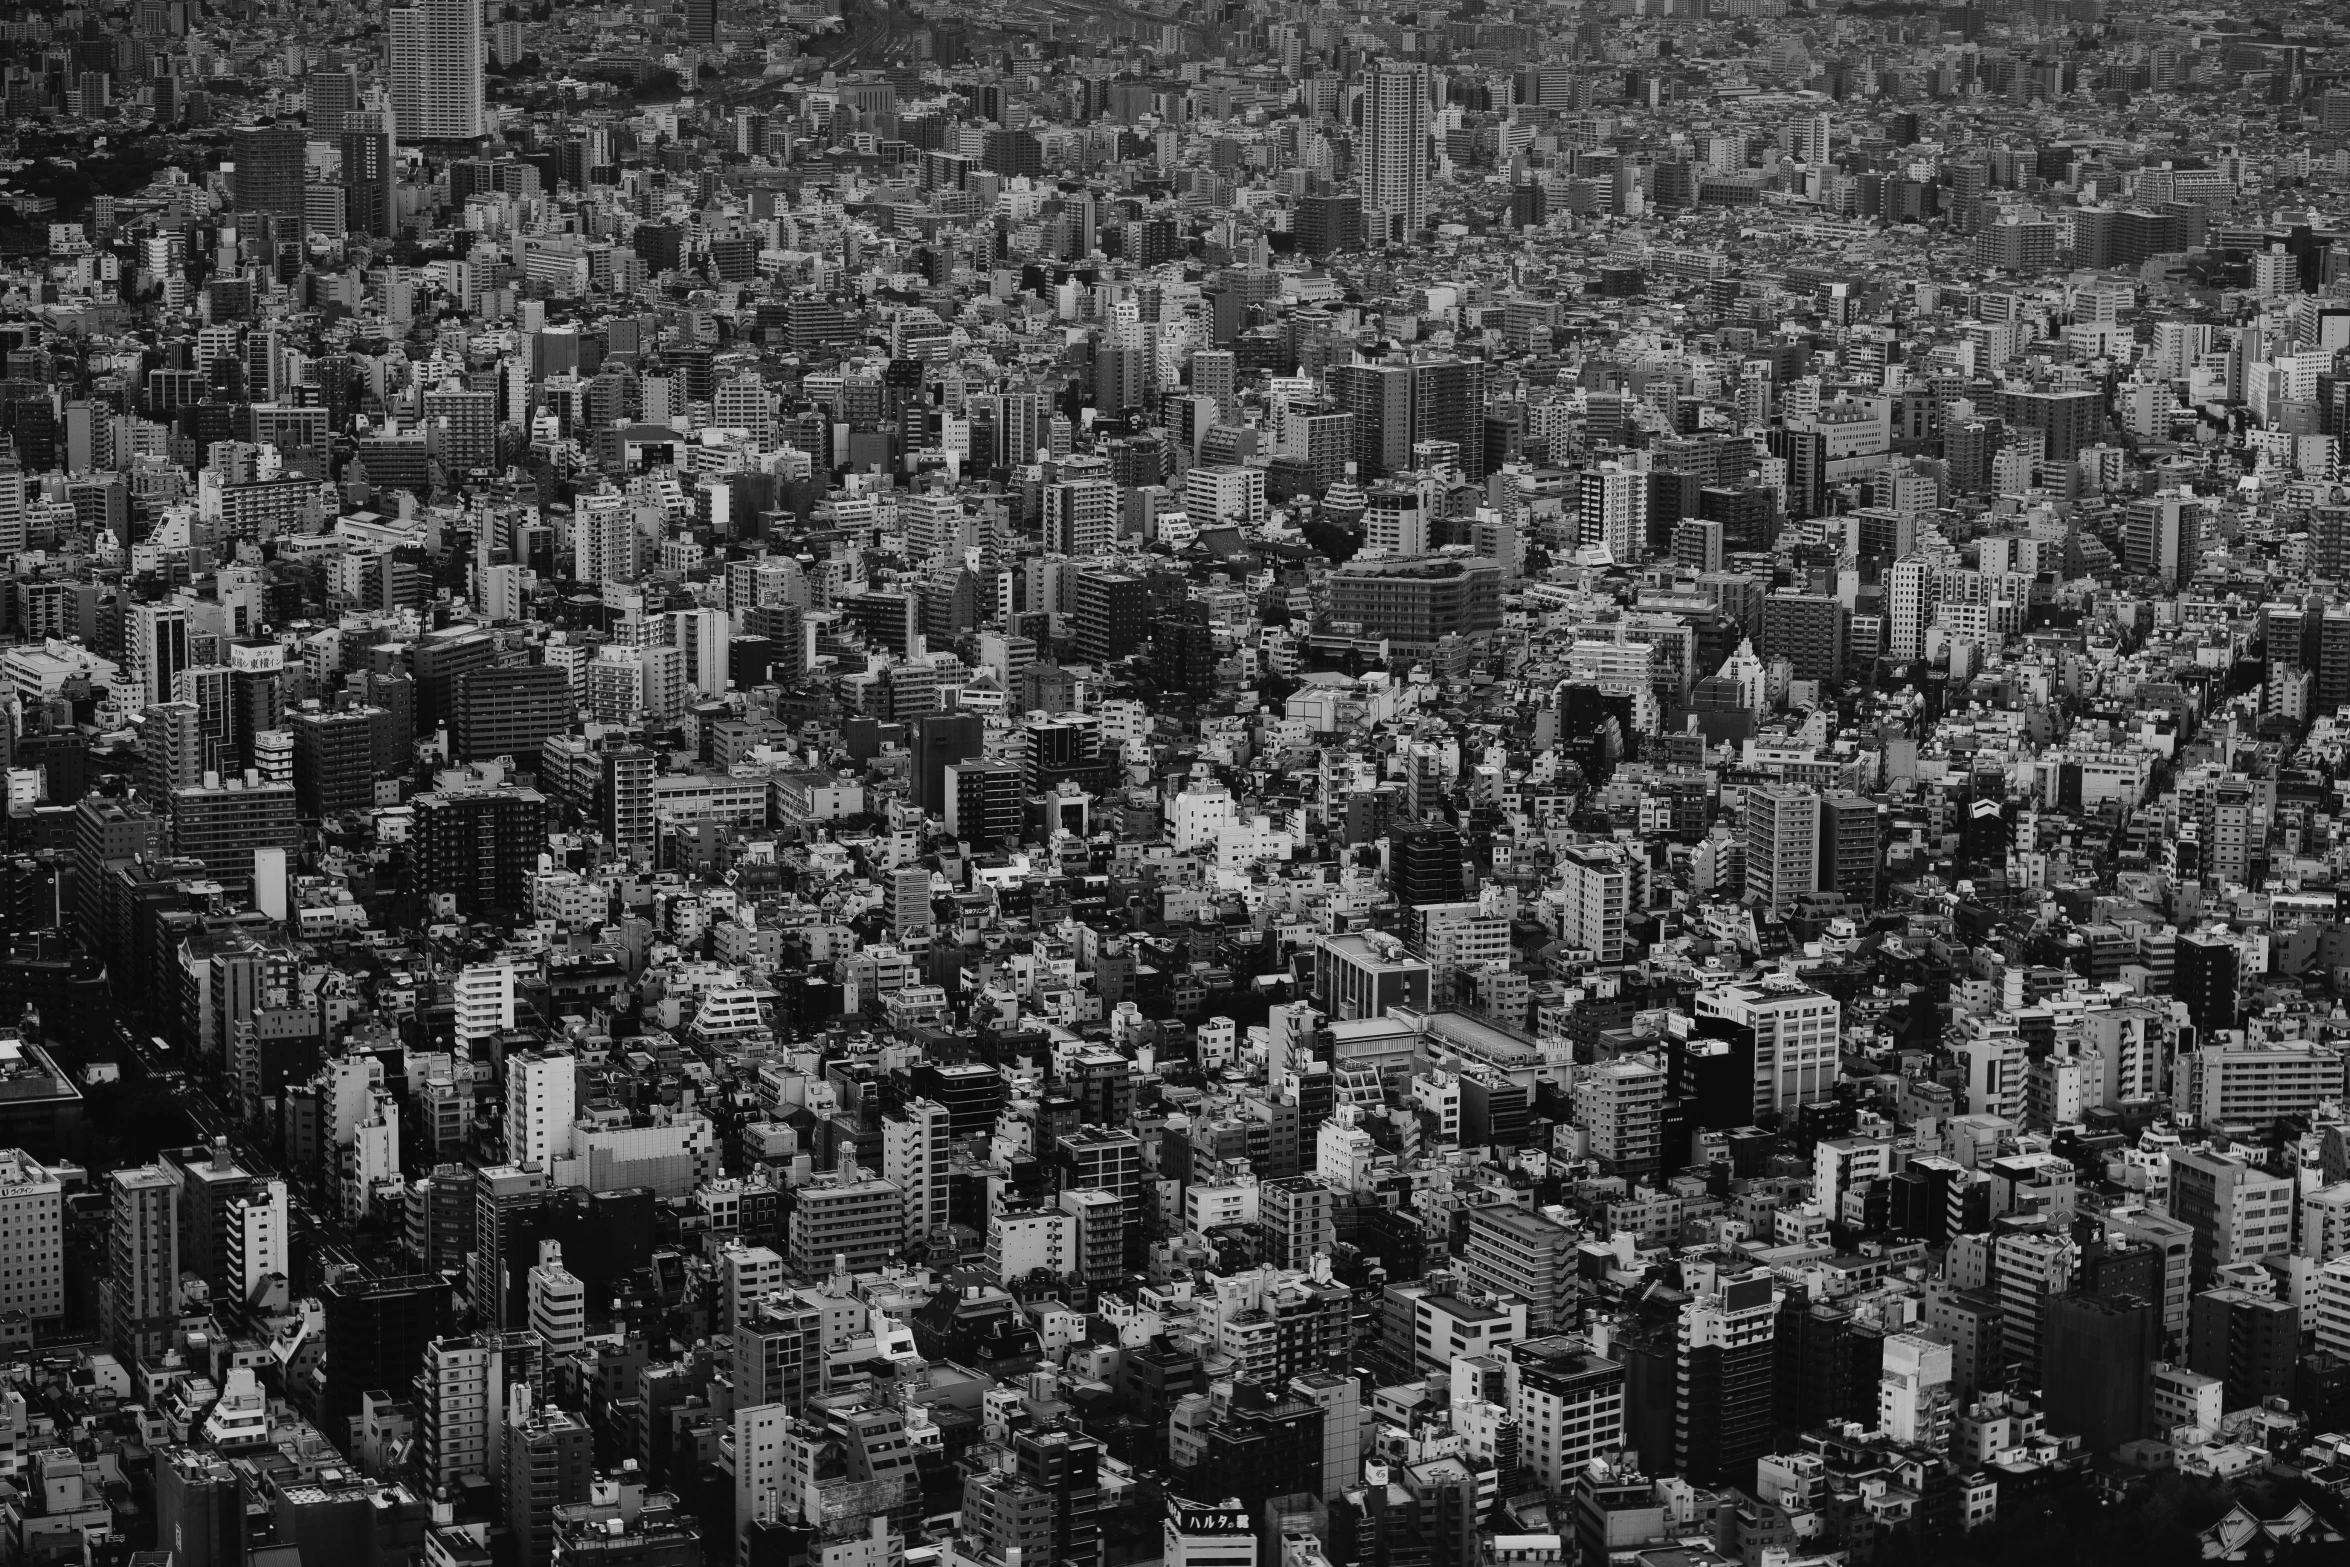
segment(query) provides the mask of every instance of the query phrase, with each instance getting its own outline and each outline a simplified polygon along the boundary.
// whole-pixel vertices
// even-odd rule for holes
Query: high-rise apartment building
[[[905,1234],[909,1241],[925,1239],[948,1224],[948,1175],[950,1120],[946,1108],[928,1099],[913,1099],[899,1112],[883,1117],[883,1176],[903,1192]]]
[[[404,143],[477,141],[485,134],[484,83],[486,60],[481,6],[474,0],[409,0],[390,9],[387,18],[388,70],[395,135]]]
[[[1744,798],[1745,847],[1745,900],[1769,916],[1785,916],[1805,894],[1817,889],[1820,818],[1818,795],[1800,786],[1776,785],[1746,790]]]
[[[108,1178],[110,1215],[106,1275],[101,1288],[105,1341],[124,1358],[159,1359],[176,1327],[179,1262],[176,1204],[178,1184],[158,1165],[112,1171]]]
[[[1386,223],[1379,238],[1414,242],[1426,218],[1430,162],[1430,95],[1427,68],[1415,62],[1382,59],[1368,74],[1364,86],[1362,192],[1367,221]]]
[[[1562,894],[1560,941],[1566,948],[1591,952],[1596,963],[1608,965],[1624,962],[1628,941],[1627,928],[1635,885],[1635,862],[1625,850],[1615,844],[1587,843],[1565,846],[1559,853]]]
[[[509,1164],[553,1172],[556,1161],[572,1156],[577,1087],[577,1065],[569,1053],[534,1049],[511,1052],[506,1059],[505,1151]]]

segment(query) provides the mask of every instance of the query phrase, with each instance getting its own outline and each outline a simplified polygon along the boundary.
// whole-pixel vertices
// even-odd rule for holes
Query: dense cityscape
[[[1562,0],[1346,10],[1285,0],[800,0],[522,6],[473,0],[44,0],[0,8],[0,1554],[4,1567],[1828,1567],[2350,1560],[2350,15],[2322,2]]]

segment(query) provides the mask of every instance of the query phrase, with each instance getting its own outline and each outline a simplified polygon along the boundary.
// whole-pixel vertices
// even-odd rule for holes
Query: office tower
[[[913,727],[910,783],[914,802],[927,814],[944,815],[947,809],[947,770],[949,765],[979,758],[984,754],[985,721],[976,713],[933,713],[917,719]]]
[[[2158,1311],[2149,1301],[2133,1296],[2106,1298],[2082,1294],[2057,1294],[2046,1298],[2041,1362],[2042,1412],[2051,1431],[2080,1434],[2088,1453],[2102,1457],[2122,1443],[2139,1439],[2149,1431],[2151,1372],[2159,1350]]]
[[[209,874],[221,880],[241,880],[253,876],[255,852],[268,849],[298,850],[302,842],[293,784],[270,784],[234,777],[221,781],[209,773],[207,785],[178,789],[171,798],[173,853],[203,862]]]
[[[536,664],[520,666],[493,666],[468,671],[454,682],[453,760],[466,763],[512,757],[518,769],[535,772],[546,738],[568,732],[577,712],[568,671],[554,665]]]
[[[1674,1439],[1680,1473],[1696,1485],[1751,1484],[1754,1461],[1769,1450],[1772,1431],[1776,1323],[1780,1301],[1768,1273],[1757,1273],[1721,1283],[1716,1289],[1696,1295],[1681,1311],[1676,1349]]]
[[[1752,1113],[1784,1113],[1804,1103],[1827,1097],[1835,1084],[1841,1032],[1841,1005],[1832,997],[1817,991],[1791,976],[1774,973],[1753,984],[1724,985],[1700,991],[1693,1002],[1698,1033],[1728,1041],[1733,1057],[1751,1064]]]
[[[390,238],[397,225],[397,171],[393,119],[388,112],[379,109],[349,111],[338,121],[346,227],[353,233]]]
[[[326,1372],[320,1400],[320,1426],[349,1452],[352,1422],[367,1391],[410,1387],[427,1345],[448,1332],[453,1306],[452,1285],[437,1276],[414,1275],[330,1282],[319,1291],[324,1304]]]
[[[545,839],[547,808],[545,797],[534,790],[505,786],[424,792],[413,798],[414,887],[423,894],[453,896],[459,914],[474,916],[498,910],[522,913],[530,908],[530,886]]]
[[[1817,889],[1820,815],[1818,797],[1807,788],[1777,785],[1745,792],[1745,902],[1759,906],[1766,917],[1784,917],[1803,896]]]
[[[0,1150],[0,1255],[5,1255],[6,1267],[0,1270],[0,1313],[20,1313],[37,1323],[63,1317],[65,1282],[62,1240],[62,1183],[48,1168],[21,1149]]]
[[[560,1242],[542,1239],[539,1246],[539,1261],[530,1269],[527,1278],[528,1326],[540,1337],[552,1354],[577,1349],[586,1336],[586,1293],[582,1281],[563,1266]]]
[[[712,47],[716,42],[718,9],[716,0],[683,0],[687,43],[698,48]]]
[[[477,141],[485,134],[484,91],[485,52],[480,6],[476,0],[409,0],[390,9],[387,21],[388,68],[395,133],[402,143]]]
[[[541,1169],[554,1176],[556,1161],[570,1158],[573,1151],[577,1064],[569,1053],[532,1049],[509,1053],[506,1062],[505,1154],[510,1165]]]
[[[594,1476],[593,1437],[585,1422],[568,1412],[521,1396],[514,1400],[514,1417],[503,1436],[506,1454],[503,1477],[506,1522],[515,1543],[517,1567],[549,1567],[555,1557],[556,1509],[589,1502]]]
[[[1430,161],[1430,118],[1428,77],[1425,67],[1413,62],[1380,60],[1365,82],[1362,196],[1367,218],[1375,212],[1381,225],[1380,239],[1415,243],[1425,220]]]
[[[2196,1028],[2205,1034],[2238,1027],[2241,957],[2238,946],[2221,933],[2187,932],[2178,937],[2173,994],[2186,1005]]]
[[[905,1234],[909,1243],[923,1240],[948,1226],[948,1171],[951,1122],[945,1107],[927,1099],[914,1099],[901,1110],[883,1117],[883,1176],[903,1192]]]
[[[175,677],[191,663],[189,610],[185,604],[133,604],[128,611],[126,631],[131,677],[137,681],[145,705],[154,705],[175,700]]]
[[[126,1360],[160,1358],[176,1328],[179,1261],[175,1201],[179,1185],[158,1165],[112,1171],[107,1180],[110,1203],[107,1273],[101,1287],[105,1342]]]
[[[233,161],[233,199],[240,210],[300,219],[304,214],[307,139],[303,130],[293,125],[241,126],[231,132],[231,157]]]
[[[1462,897],[1464,847],[1459,830],[1448,825],[1428,824],[1397,829],[1389,835],[1388,883],[1407,924],[1411,922],[1411,911],[1426,905],[1455,902]]]

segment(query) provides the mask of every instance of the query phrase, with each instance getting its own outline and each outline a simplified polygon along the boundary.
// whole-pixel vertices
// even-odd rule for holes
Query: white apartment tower
[[[1411,62],[1382,60],[1371,73],[1364,89],[1364,147],[1362,204],[1367,211],[1402,220],[1406,239],[1417,235],[1425,216],[1430,167],[1430,117],[1428,80],[1424,66]]]
[[[553,1172],[555,1161],[572,1156],[573,1124],[576,1113],[576,1079],[574,1059],[567,1053],[526,1050],[509,1053],[507,1064],[505,1137],[508,1163]]]
[[[251,1303],[266,1279],[291,1277],[289,1242],[289,1196],[286,1184],[276,1179],[261,1182],[250,1195],[232,1201],[226,1214],[230,1275],[237,1281],[240,1302]]]
[[[949,1114],[943,1105],[927,1099],[914,1099],[899,1114],[883,1119],[884,1178],[898,1186],[904,1194],[905,1234],[909,1242],[922,1239],[948,1225]]]
[[[1887,577],[1886,653],[1893,658],[1915,658],[1923,654],[1926,629],[1933,614],[1937,574],[1931,563],[1919,556],[1896,561]]]
[[[1597,964],[1608,965],[1623,962],[1627,943],[1627,919],[1632,896],[1632,876],[1629,858],[1613,845],[1573,845],[1560,852],[1563,900],[1560,938],[1566,948],[1591,951]]]
[[[389,10],[387,34],[394,133],[401,143],[478,140],[485,134],[484,88],[485,48],[479,0],[410,0]]]
[[[455,1020],[454,1036],[461,1054],[471,1054],[473,1045],[515,1026],[514,975],[512,969],[502,964],[468,966],[459,973],[452,985]]]
[[[1646,553],[1648,475],[1611,461],[1584,471],[1580,481],[1578,539],[1582,547],[1604,546],[1612,560],[1623,565],[1639,561]]]

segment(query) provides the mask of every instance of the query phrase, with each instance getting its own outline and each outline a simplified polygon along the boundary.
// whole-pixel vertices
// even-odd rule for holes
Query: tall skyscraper
[[[395,229],[397,176],[394,154],[395,133],[391,116],[381,109],[348,112],[341,118],[339,131],[346,226],[355,233],[389,237]]]
[[[1414,62],[1380,61],[1365,86],[1364,109],[1363,197],[1367,211],[1377,211],[1389,227],[1400,217],[1404,239],[1418,234],[1426,212],[1430,124],[1428,83],[1425,69]]]
[[[121,1356],[148,1358],[161,1356],[176,1325],[178,1255],[175,1204],[179,1184],[157,1165],[113,1171],[109,1178],[110,1222],[107,1269],[102,1300],[106,1344]]]
[[[413,0],[390,9],[387,33],[395,135],[403,142],[479,140],[484,134],[484,41],[479,0]]]

